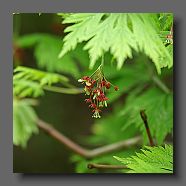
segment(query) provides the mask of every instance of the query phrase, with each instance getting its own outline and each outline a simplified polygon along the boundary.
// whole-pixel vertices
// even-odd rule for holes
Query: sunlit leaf
[[[61,57],[69,51],[75,49],[78,43],[85,41],[87,41],[87,43],[83,49],[88,50],[90,58],[90,68],[92,68],[98,59],[106,52],[110,50],[114,57],[117,61],[117,66],[120,70],[126,58],[132,58],[132,51],[143,52],[152,59],[159,74],[162,67],[172,67],[173,61],[170,55],[159,36],[158,18],[157,14],[153,14],[117,13],[113,13],[107,14],[99,13],[89,14],[79,13],[77,14],[70,14],[64,19],[63,23],[69,23],[73,24],[66,28],[65,32],[68,32],[64,39],[64,44],[60,56]],[[159,59],[161,58],[165,58],[165,60],[160,62]]]
[[[140,150],[143,152],[139,153],[135,153],[137,154],[130,157],[122,158],[115,156],[113,157],[116,159],[127,166],[127,167],[131,169],[128,173],[173,173],[173,147],[170,145],[165,145],[165,147],[157,146],[159,147],[147,147],[146,145],[145,149]]]

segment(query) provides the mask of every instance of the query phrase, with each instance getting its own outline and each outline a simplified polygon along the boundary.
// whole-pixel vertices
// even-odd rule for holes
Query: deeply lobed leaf
[[[131,170],[128,171],[128,173],[173,173],[173,149],[172,145],[165,145],[165,147],[160,146],[156,147],[152,147],[146,146],[145,149],[140,150],[142,151],[142,152],[132,156],[124,158],[121,158],[117,156],[114,156],[115,159],[128,166],[127,167],[131,169]]]
[[[157,23],[159,21],[157,14],[116,13],[105,14],[101,13],[87,14],[70,14],[64,19],[63,23],[73,23],[66,28],[65,32],[68,32],[64,39],[64,44],[61,52],[59,56],[61,57],[69,51],[75,49],[76,45],[84,41],[88,41],[84,48],[86,50],[88,50],[90,58],[90,68],[94,68],[93,67],[98,59],[100,57],[106,52],[110,50],[114,57],[117,61],[117,66],[119,70],[124,63],[125,59],[132,57],[132,51],[143,52],[152,59],[159,74],[162,67],[172,67],[173,63],[172,57],[163,43],[159,35],[160,27]],[[166,60],[161,61],[162,57]]]

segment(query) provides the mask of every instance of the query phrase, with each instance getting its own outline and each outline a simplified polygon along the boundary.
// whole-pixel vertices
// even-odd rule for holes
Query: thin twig
[[[139,136],[129,139],[121,141],[108,145],[91,150],[86,149],[77,144],[67,137],[58,131],[49,124],[39,119],[38,118],[37,123],[38,127],[47,133],[52,137],[58,141],[66,146],[74,152],[88,159],[99,156],[105,154],[115,151],[125,148],[140,144],[142,139],[141,138],[140,136]]]
[[[148,137],[149,141],[151,146],[154,146],[154,144],[151,134],[147,119],[147,115],[145,114],[145,110],[141,110],[140,113],[142,119],[144,123]]]
[[[152,78],[155,84],[163,91],[168,94],[171,92],[167,86],[156,76],[153,76]]]
[[[72,94],[80,94],[84,92],[83,89],[77,88],[66,88],[51,86],[44,86],[43,88],[46,90],[59,93]]]
[[[97,148],[90,151],[92,157],[94,157],[105,154],[115,151],[125,148],[132,147],[130,146],[138,145],[140,144],[142,140],[140,136],[137,136],[126,140],[120,141],[112,144],[106,145],[102,147]]]
[[[128,167],[124,165],[112,165],[102,164],[90,163],[86,166],[90,169],[94,169],[92,168],[101,169],[127,169]]]

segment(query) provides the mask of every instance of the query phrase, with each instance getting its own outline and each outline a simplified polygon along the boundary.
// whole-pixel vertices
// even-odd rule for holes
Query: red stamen
[[[96,80],[92,80],[91,83],[93,86],[96,82]]]
[[[104,87],[106,85],[106,81],[104,80],[102,80],[100,84],[101,84],[101,87]]]
[[[95,103],[93,103],[88,106],[91,108],[92,108],[96,109],[97,107]]]
[[[109,89],[111,85],[110,82],[107,82],[106,84],[106,88]]]
[[[119,90],[118,86],[114,86],[115,91],[118,91]]]
[[[89,99],[85,99],[85,102],[88,103],[92,103],[92,101],[89,97]]]
[[[88,76],[84,76],[83,78],[82,76],[82,80],[84,80],[90,82],[91,80],[92,79]]]
[[[102,112],[100,109],[96,108],[93,110],[91,111],[94,112],[98,112],[98,113]]]

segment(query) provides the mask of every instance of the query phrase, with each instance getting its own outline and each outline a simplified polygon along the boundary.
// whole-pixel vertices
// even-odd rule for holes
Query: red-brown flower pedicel
[[[105,95],[106,90],[110,89],[111,85],[112,85],[117,92],[118,88],[118,87],[113,85],[108,81],[105,78],[102,72],[101,66],[89,77],[90,76],[85,76],[78,80],[78,82],[80,82],[86,86],[84,88],[85,94],[89,96],[89,98],[85,99],[85,102],[88,103],[90,108],[92,108],[93,115],[92,117],[96,118],[100,118],[101,116],[100,117],[101,108],[106,107],[107,107],[107,102],[108,98]]]

